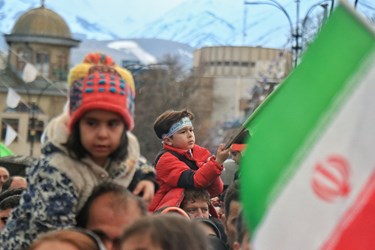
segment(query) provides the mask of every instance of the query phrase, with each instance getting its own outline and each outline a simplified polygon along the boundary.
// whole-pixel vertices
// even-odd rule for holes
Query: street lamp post
[[[293,53],[294,61],[294,67],[296,67],[297,66],[298,58],[299,51],[301,46],[299,44],[299,36],[298,21],[296,24],[296,28],[294,33],[293,23],[290,16],[284,7],[279,3],[276,0],[260,1],[249,2],[245,0],[243,5],[267,5],[275,7],[283,12],[283,13],[287,18],[289,23],[291,35],[295,40],[295,44],[294,46],[292,42],[291,50],[295,52]],[[297,6],[297,18],[298,20],[299,12],[299,0],[296,0]]]
[[[301,29],[301,38],[304,39],[305,33],[306,24],[309,18],[310,14],[315,8],[320,6],[321,7],[324,9],[324,16],[323,23],[327,18],[328,14],[327,12],[328,2],[330,2],[330,9],[329,14],[331,14],[333,10],[334,2],[334,0],[323,0],[311,6],[306,12],[306,14],[302,22]]]
[[[296,4],[296,19],[295,28],[293,27],[293,23],[289,14],[283,6],[275,0],[258,1],[254,1],[250,2],[245,0],[243,5],[268,5],[273,6],[282,11],[287,18],[289,23],[291,32],[291,36],[293,39],[291,49],[293,53],[294,68],[298,65],[298,60],[300,55],[300,51],[302,51],[302,43],[300,43],[300,38],[303,38],[304,30],[304,26],[308,17],[308,16],[313,9],[318,6],[322,6],[328,2],[331,2],[331,7],[330,12],[332,12],[334,4],[334,0],[324,0],[314,5],[309,8],[303,21],[301,29],[299,25],[300,13],[300,0],[295,0]]]
[[[39,121],[37,115],[36,110],[39,105],[41,97],[42,97],[44,93],[50,86],[50,85],[47,81],[47,83],[43,89],[41,89],[36,99],[36,101],[32,100],[30,101],[31,115],[31,121],[30,126],[31,124],[30,133],[30,156],[33,156],[34,145],[37,133],[36,129],[38,124],[36,124],[37,120],[39,124]],[[31,96],[28,97],[31,99]]]

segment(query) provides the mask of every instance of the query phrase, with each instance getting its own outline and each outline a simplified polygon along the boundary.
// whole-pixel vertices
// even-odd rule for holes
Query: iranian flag
[[[317,38],[304,55],[301,63],[252,115],[245,124],[251,135],[248,146],[241,164],[240,192],[246,218],[252,238],[251,243],[253,248],[262,250],[275,249],[375,249],[375,34],[371,27],[346,4],[340,3],[330,17]]]

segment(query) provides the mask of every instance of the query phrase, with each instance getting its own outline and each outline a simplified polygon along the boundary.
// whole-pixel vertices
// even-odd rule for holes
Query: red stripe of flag
[[[346,250],[371,249],[375,249],[375,171],[372,175],[351,207],[345,214],[329,239],[325,243],[322,248],[325,250],[329,249],[340,250],[344,249]]]

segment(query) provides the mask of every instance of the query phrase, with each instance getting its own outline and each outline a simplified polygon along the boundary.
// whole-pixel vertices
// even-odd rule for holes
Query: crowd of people
[[[130,132],[134,126],[134,108],[135,88],[132,76],[128,71],[120,67],[107,55],[92,52],[84,58],[83,62],[70,70],[68,78],[69,96],[66,110],[48,124],[43,136],[42,155],[35,164],[27,169],[27,179],[19,176],[10,176],[6,168],[0,168],[0,211],[1,249],[23,249],[42,250],[47,249],[90,250],[113,249],[134,250],[138,249],[161,250],[193,249],[200,250],[250,249],[250,234],[244,222],[239,195],[238,165],[245,146],[245,137],[241,137],[228,148],[221,144],[214,155],[207,149],[196,144],[193,124],[194,114],[187,109],[165,111],[156,118],[153,129],[162,143],[161,149],[153,164],[142,164],[139,144],[135,135]],[[234,161],[236,168],[226,168],[230,161],[230,155]],[[226,180],[226,184],[221,180],[222,175]]]

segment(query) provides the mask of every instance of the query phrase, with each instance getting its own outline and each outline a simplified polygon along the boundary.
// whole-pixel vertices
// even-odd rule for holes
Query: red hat
[[[101,60],[102,64],[98,64],[94,63],[88,67],[85,76],[71,82],[69,93],[69,105],[70,117],[69,128],[71,129],[78,120],[87,112],[93,110],[105,110],[117,113],[123,118],[127,130],[131,130],[135,124],[132,116],[132,112],[134,108],[134,92],[132,89],[131,83],[125,81],[125,80],[116,69],[111,58],[102,54],[95,54],[105,59]],[[76,69],[79,65],[75,67]]]

